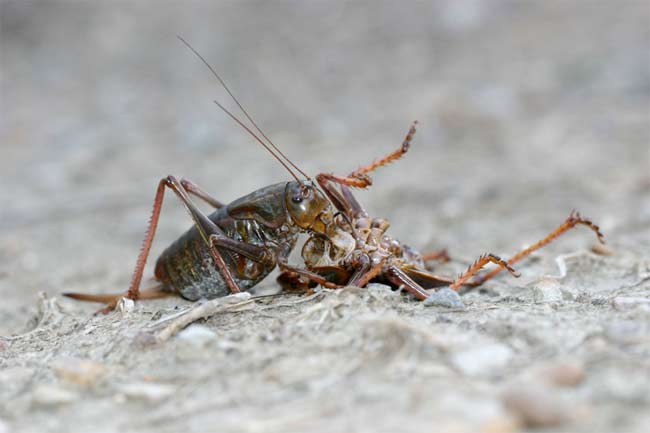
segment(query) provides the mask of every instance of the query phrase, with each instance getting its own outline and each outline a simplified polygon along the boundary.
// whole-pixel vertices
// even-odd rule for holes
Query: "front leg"
[[[417,121],[414,121],[409,130],[400,148],[383,157],[378,159],[367,165],[359,168],[351,173],[347,176],[339,176],[329,173],[321,173],[316,176],[316,180],[337,209],[352,219],[363,217],[367,217],[367,213],[354,197],[349,188],[366,188],[372,184],[372,180],[368,174],[380,167],[390,163],[400,158],[409,150],[412,139],[416,131]]]

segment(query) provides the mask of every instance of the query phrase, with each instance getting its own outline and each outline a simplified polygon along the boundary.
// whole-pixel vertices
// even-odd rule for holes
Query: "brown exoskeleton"
[[[248,290],[257,284],[277,266],[282,270],[277,280],[285,288],[304,290],[319,284],[330,289],[350,285],[363,287],[373,280],[400,287],[422,300],[429,296],[428,289],[445,285],[457,290],[464,285],[477,285],[504,269],[517,276],[511,265],[578,224],[589,226],[603,240],[598,226],[574,213],[546,238],[505,261],[491,254],[483,255],[456,280],[431,274],[425,266],[425,260],[437,258],[439,254],[422,255],[386,235],[389,224],[386,220],[370,217],[351,193],[351,188],[365,188],[371,185],[370,172],[401,157],[408,150],[415,131],[415,122],[398,150],[343,177],[322,173],[313,180],[292,163],[257,126],[212,67],[189,44],[179,37],[207,66],[227,91],[262,138],[216,101],[219,106],[283,165],[295,180],[264,187],[226,205],[213,198],[191,181],[168,176],[159,181],[150,222],[129,288],[125,295],[92,295],[69,293],[65,295],[76,299],[107,303],[106,311],[111,311],[122,296],[132,299],[147,299],[177,294],[187,299],[213,298]],[[167,188],[171,189],[183,203],[194,223],[193,227],[167,248],[157,260],[154,275],[159,284],[148,290],[140,291],[140,285],[160,214],[164,193]],[[301,252],[305,267],[289,265],[288,258],[301,232],[309,235]],[[213,213],[206,215],[193,202],[190,195],[197,197],[215,208]],[[473,278],[490,261],[499,267],[482,277]],[[293,172],[290,165],[306,178],[302,180]]]

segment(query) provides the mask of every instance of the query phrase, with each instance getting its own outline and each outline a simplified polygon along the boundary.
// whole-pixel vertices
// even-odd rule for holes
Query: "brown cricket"
[[[285,290],[306,291],[318,285],[328,288],[351,286],[363,287],[372,282],[382,282],[396,288],[401,287],[421,301],[430,295],[429,289],[447,286],[457,291],[463,286],[476,286],[495,276],[504,269],[515,276],[520,276],[511,266],[577,225],[585,225],[595,232],[600,242],[605,242],[598,226],[574,212],[561,224],[540,241],[519,252],[506,261],[492,254],[481,255],[466,271],[454,279],[432,274],[426,263],[445,258],[445,251],[422,254],[386,234],[390,222],[384,219],[370,217],[351,192],[351,188],[368,188],[372,183],[369,173],[403,156],[408,150],[416,130],[416,121],[410,128],[399,149],[345,176],[322,173],[311,178],[288,159],[260,129],[213,68],[192,46],[179,36],[180,40],[206,65],[228,93],[250,123],[251,128],[216,101],[214,102],[281,163],[295,180],[264,187],[228,204],[223,204],[189,180],[168,176],[160,180],[157,188],[151,217],[128,291],[124,294],[95,295],[75,293],[63,294],[74,299],[106,303],[103,313],[111,311],[122,296],[133,300],[157,298],[177,294],[189,300],[210,299],[249,290],[263,279],[277,266],[281,272],[277,280]],[[153,287],[140,291],[144,269],[154,238],[166,189],[171,189],[181,201],[193,220],[193,226],[162,253],[155,266],[154,276],[158,283]],[[288,258],[301,233],[308,235],[301,254],[305,266],[296,266],[289,263]],[[192,196],[204,201],[216,210],[207,216],[193,203]],[[499,266],[485,275],[477,275],[488,262]],[[305,178],[300,178],[292,168]]]

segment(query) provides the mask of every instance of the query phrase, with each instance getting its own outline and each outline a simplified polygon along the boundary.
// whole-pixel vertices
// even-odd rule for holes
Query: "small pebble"
[[[140,382],[132,383],[119,386],[117,390],[129,398],[149,401],[153,402],[161,400],[171,396],[175,391],[175,387],[170,385]]]
[[[91,386],[102,380],[106,373],[106,369],[104,365],[90,360],[75,358],[61,358],[53,361],[53,368],[58,377],[66,381],[77,385],[86,386]]]
[[[122,297],[118,302],[116,309],[120,312],[121,316],[123,317],[133,311],[135,304],[133,300],[125,297]]]
[[[584,381],[586,375],[583,367],[581,364],[569,362],[565,362],[549,366],[543,370],[542,377],[550,384],[563,387],[575,387]]]
[[[507,365],[513,355],[512,351],[508,346],[501,344],[496,343],[492,344],[482,345],[473,348],[455,353],[452,356],[451,361],[454,366],[463,373],[467,375],[474,376],[484,374],[488,375],[496,373]]]
[[[423,302],[424,306],[439,306],[447,308],[451,308],[464,309],[465,306],[461,299],[460,295],[455,291],[447,287],[445,287],[433,293]]]
[[[35,406],[40,406],[47,407],[58,406],[71,403],[78,400],[79,396],[77,393],[52,385],[39,385],[34,390],[32,394],[32,404]]]
[[[561,399],[557,398],[556,392],[542,385],[529,384],[520,386],[507,390],[502,397],[502,401],[505,407],[514,415],[527,427],[533,428],[556,427],[566,423],[571,419],[572,408],[565,404]]]
[[[217,340],[217,336],[214,331],[207,327],[203,325],[197,325],[195,324],[184,329],[179,333],[177,338],[182,341],[196,347],[203,347]]]
[[[534,302],[539,303],[558,302],[562,302],[564,298],[561,288],[561,285],[558,280],[554,278],[547,277],[541,279],[533,284],[532,290]]]
[[[611,256],[615,254],[615,252],[612,248],[600,243],[596,243],[592,245],[591,250],[593,253],[604,256]]]
[[[566,301],[576,301],[578,300],[580,296],[580,292],[576,289],[563,286],[561,286],[560,289],[562,296],[563,300]]]
[[[518,418],[512,415],[503,414],[503,415],[489,419],[481,424],[480,431],[482,433],[513,433],[521,431],[521,424]]]
[[[650,305],[650,298],[638,297],[626,297],[620,296],[615,298],[611,301],[613,306],[616,310],[623,311],[633,309],[645,305]]]

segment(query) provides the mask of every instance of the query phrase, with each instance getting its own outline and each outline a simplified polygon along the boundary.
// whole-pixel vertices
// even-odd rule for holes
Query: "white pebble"
[[[470,376],[489,375],[494,373],[505,367],[513,356],[512,350],[507,346],[495,343],[475,347],[453,354],[451,361],[454,366],[463,373]]]
[[[541,279],[533,284],[532,292],[534,302],[539,303],[558,302],[562,302],[564,298],[559,281],[554,278],[545,277]]]
[[[192,325],[179,332],[178,339],[185,342],[197,347],[202,347],[207,345],[217,340],[217,336],[214,331],[203,325]]]
[[[32,404],[36,406],[47,406],[45,407],[57,406],[71,403],[77,400],[79,397],[77,393],[52,385],[39,385],[34,389],[32,396]]]
[[[176,389],[170,385],[141,382],[137,382],[119,386],[117,390],[129,398],[144,400],[155,402],[171,396]]]

